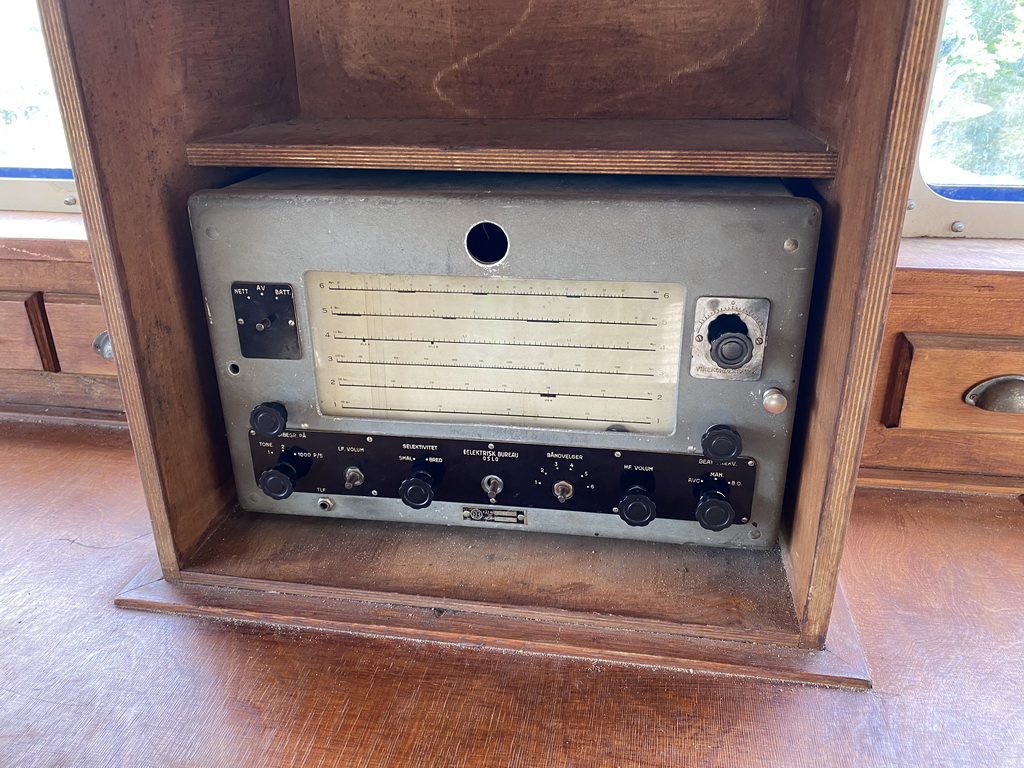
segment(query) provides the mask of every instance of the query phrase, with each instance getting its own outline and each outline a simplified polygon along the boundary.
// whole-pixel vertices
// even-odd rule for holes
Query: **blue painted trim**
[[[51,169],[0,167],[0,178],[44,179],[63,180],[73,180],[73,174],[71,169]]]
[[[930,189],[946,199],[962,201],[1017,202],[1024,202],[1024,187],[961,186],[929,185]]]

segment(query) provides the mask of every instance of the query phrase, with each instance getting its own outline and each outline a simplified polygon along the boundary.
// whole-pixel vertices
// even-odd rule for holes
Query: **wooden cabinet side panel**
[[[233,496],[219,407],[185,204],[192,191],[233,181],[240,173],[221,169],[192,170],[186,165],[185,144],[198,130],[226,131],[254,121],[280,119],[295,113],[294,72],[287,7],[283,0],[255,0],[246,3],[104,0],[89,4],[43,0],[41,10],[98,276],[125,395],[125,403],[164,573],[174,578],[180,559],[194,548]]]
[[[806,436],[800,473],[794,480],[793,513],[789,535],[790,578],[806,645],[819,647],[824,641],[836,587],[842,543],[852,501],[864,424],[895,261],[902,219],[925,101],[926,74],[932,62],[942,11],[942,0],[867,0],[856,4],[833,2],[807,5],[800,69],[803,75],[793,114],[795,120],[840,150],[840,167],[835,181],[821,186],[827,225],[823,233],[823,253],[832,255],[831,273],[821,319],[816,378],[804,386]]]

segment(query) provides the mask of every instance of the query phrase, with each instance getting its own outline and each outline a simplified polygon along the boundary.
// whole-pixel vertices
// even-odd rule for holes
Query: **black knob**
[[[433,502],[434,491],[433,487],[434,479],[429,472],[422,470],[414,470],[401,484],[399,490],[399,496],[403,503],[414,509],[420,509],[428,506]]]
[[[287,424],[287,410],[285,406],[276,402],[265,402],[252,409],[249,422],[251,427],[259,436],[270,437],[278,436],[285,431]]]
[[[258,484],[261,490],[269,497],[280,500],[288,498],[293,492],[298,472],[290,464],[281,463],[272,468],[265,470],[259,477]]]
[[[630,526],[646,526],[656,518],[656,504],[647,494],[647,490],[639,486],[631,488],[619,503],[618,508],[620,517]]]
[[[742,454],[742,440],[740,434],[730,426],[720,424],[709,427],[701,439],[701,447],[706,458],[716,461],[727,461],[735,459]]]
[[[749,362],[753,355],[753,343],[747,333],[733,332],[721,334],[711,342],[711,356],[715,363],[722,368],[729,369],[735,369],[740,368]]]
[[[701,495],[696,508],[696,518],[701,527],[713,531],[720,531],[730,526],[734,520],[735,514],[733,507],[726,498],[724,494],[719,491],[709,491]]]

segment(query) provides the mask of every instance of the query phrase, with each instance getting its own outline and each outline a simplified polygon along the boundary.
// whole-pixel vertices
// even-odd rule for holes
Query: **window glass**
[[[921,174],[930,187],[944,197],[960,200],[1024,200],[1024,0],[948,0],[945,24],[931,93],[932,97],[924,132],[920,160]]]
[[[35,0],[0,0],[0,177],[63,179],[71,179],[70,160],[41,29],[41,23]]]

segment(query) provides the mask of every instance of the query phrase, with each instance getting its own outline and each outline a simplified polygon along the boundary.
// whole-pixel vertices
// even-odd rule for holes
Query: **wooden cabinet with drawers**
[[[41,220],[19,213],[17,223],[0,213],[0,418],[48,418],[123,421],[124,415],[115,361],[94,351],[94,341],[107,328],[87,243],[78,237],[37,237],[32,229],[74,233],[77,217],[44,215]],[[18,229],[18,234],[28,236],[11,236],[12,229]]]
[[[897,269],[862,457],[862,480],[874,470],[909,470],[950,474],[1024,479],[1024,414],[990,411],[968,403],[964,398],[973,386],[999,376],[1024,375],[1024,253],[1015,269],[1012,263],[995,265],[991,256],[1010,247],[985,241],[960,245],[947,244],[950,250],[962,249],[959,269],[902,267]],[[937,247],[936,243],[905,242],[907,262]],[[972,247],[980,252],[970,259]]]

